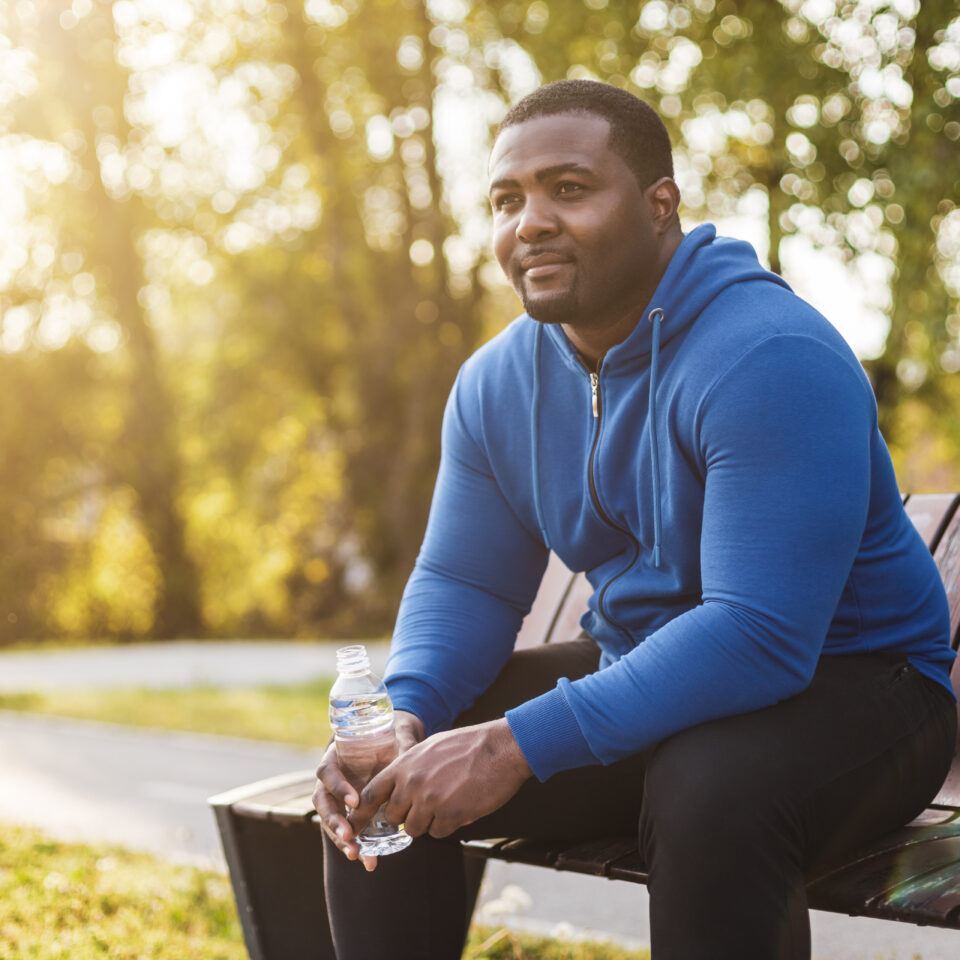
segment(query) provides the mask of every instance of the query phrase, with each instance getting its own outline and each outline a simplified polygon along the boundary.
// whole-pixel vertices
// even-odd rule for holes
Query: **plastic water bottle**
[[[340,769],[358,792],[397,755],[393,707],[383,681],[371,672],[369,659],[364,645],[353,645],[338,649],[336,655],[338,676],[331,690],[329,716],[334,733]],[[382,806],[357,838],[362,856],[383,856],[405,849],[412,841],[401,826],[388,823]]]

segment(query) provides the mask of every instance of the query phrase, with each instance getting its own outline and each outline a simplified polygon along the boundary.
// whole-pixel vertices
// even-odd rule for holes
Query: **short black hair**
[[[633,172],[641,188],[645,189],[660,178],[674,176],[671,145],[666,128],[656,111],[645,102],[627,91],[607,83],[580,79],[571,79],[552,82],[536,90],[519,101],[511,108],[497,127],[496,136],[508,127],[539,117],[568,113],[591,113],[606,119],[610,125],[609,147],[621,156]]]

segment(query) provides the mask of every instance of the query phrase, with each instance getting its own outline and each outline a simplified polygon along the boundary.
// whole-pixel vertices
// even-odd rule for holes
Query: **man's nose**
[[[559,228],[556,219],[546,202],[534,197],[528,197],[524,205],[516,227],[516,235],[519,240],[529,243],[557,234]]]

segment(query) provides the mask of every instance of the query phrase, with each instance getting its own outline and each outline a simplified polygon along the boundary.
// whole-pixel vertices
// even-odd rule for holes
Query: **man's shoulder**
[[[700,351],[707,351],[715,360],[722,356],[726,363],[768,341],[778,341],[788,350],[792,341],[798,338],[817,342],[853,363],[857,363],[854,353],[836,327],[812,305],[788,288],[759,282],[735,285],[722,292],[702,314],[693,328],[690,345]]]
[[[503,377],[505,372],[514,370],[517,366],[531,363],[534,343],[536,324],[528,315],[522,313],[482,345],[463,363],[462,378],[473,381],[484,381],[492,377],[498,380]]]

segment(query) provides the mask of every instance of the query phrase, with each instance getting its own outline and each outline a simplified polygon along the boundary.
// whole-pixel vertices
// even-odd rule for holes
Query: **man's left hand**
[[[416,837],[426,834],[440,838],[498,809],[512,797],[532,774],[504,718],[486,723],[436,734],[405,752],[375,776],[361,792],[359,805],[349,817],[355,832],[359,832],[382,804],[386,803],[386,817],[389,822],[403,825],[409,836]]]

